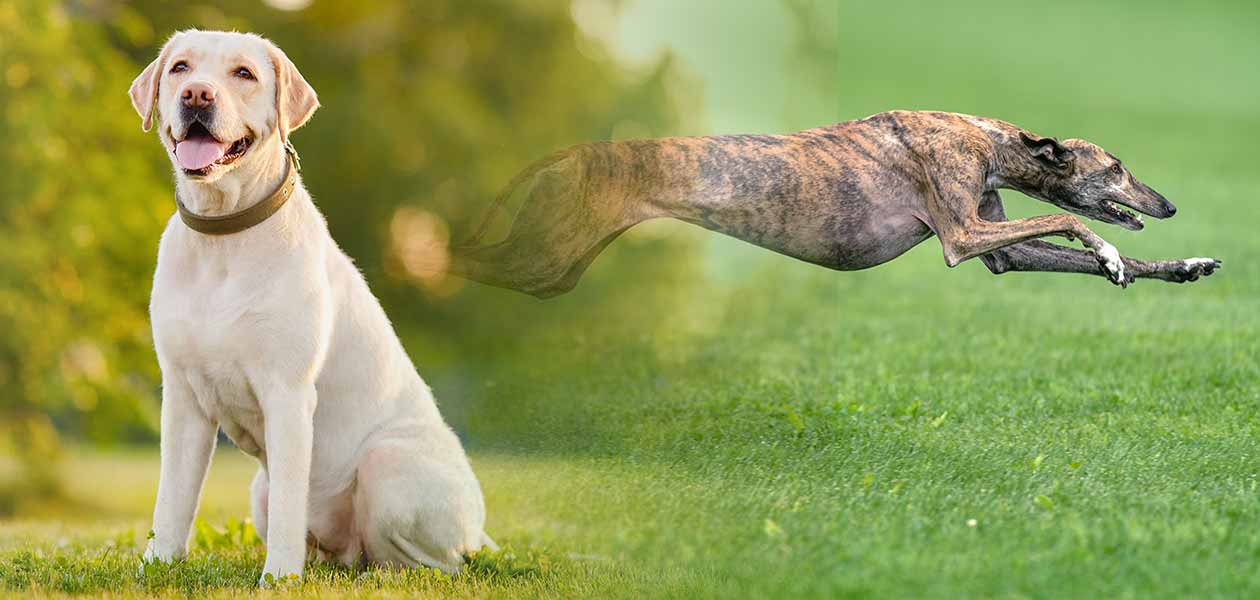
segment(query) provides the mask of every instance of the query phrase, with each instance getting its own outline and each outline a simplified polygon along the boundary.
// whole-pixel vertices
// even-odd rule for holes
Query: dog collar
[[[296,186],[297,175],[300,171],[300,163],[296,151],[287,140],[284,144],[287,160],[287,175],[278,189],[265,199],[245,209],[225,215],[217,216],[205,216],[194,213],[188,209],[180,199],[177,191],[175,198],[179,214],[184,224],[194,231],[209,235],[226,235],[241,232],[261,223],[277,212],[292,196]]]

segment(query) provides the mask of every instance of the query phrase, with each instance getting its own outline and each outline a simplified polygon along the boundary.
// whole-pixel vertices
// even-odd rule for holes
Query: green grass
[[[511,550],[479,557],[470,573],[452,580],[427,573],[354,572],[318,567],[288,595],[803,597],[1248,597],[1260,593],[1260,260],[1255,140],[1260,138],[1260,38],[1255,37],[1256,6],[1081,3],[1022,5],[977,0],[968,4],[846,3],[841,20],[841,113],[847,118],[887,108],[940,108],[1003,117],[1049,135],[1090,138],[1122,157],[1137,175],[1179,204],[1178,217],[1135,233],[1094,226],[1127,254],[1149,257],[1215,256],[1225,260],[1223,272],[1183,287],[1144,281],[1122,292],[1099,278],[1038,274],[991,275],[977,262],[946,270],[935,240],[874,271],[836,274],[677,225],[650,225],[662,233],[693,238],[705,251],[669,269],[650,263],[631,276],[594,269],[574,293],[545,303],[503,295],[509,311],[473,316],[490,332],[518,321],[558,323],[527,338],[487,339],[485,361],[454,365],[422,340],[406,340],[453,422],[463,431],[487,495],[490,533]],[[0,590],[63,593],[249,596],[262,563],[261,548],[213,537],[183,564],[137,576],[137,555],[156,478],[156,451],[76,455],[68,470],[79,518],[36,518],[0,524]],[[216,527],[246,514],[247,460],[220,452],[201,514]],[[597,311],[584,310],[593,293],[617,287],[618,299]],[[1016,215],[1052,212],[1050,207],[1011,196]],[[630,239],[609,252],[636,252]]]
[[[130,598],[154,594],[233,597],[254,595],[265,551],[248,521],[248,485],[255,463],[233,449],[220,450],[203,494],[200,515],[190,545],[190,558],[175,565],[151,565],[140,573],[139,553],[143,551],[156,484],[157,462],[154,450],[141,449],[121,451],[73,451],[65,472],[72,509],[60,505],[60,519],[52,519],[35,508],[23,519],[0,523],[0,590],[56,595],[108,592]],[[513,506],[511,524],[494,528],[504,548],[497,552],[481,552],[474,557],[464,575],[452,578],[430,570],[399,572],[377,569],[353,570],[312,562],[303,581],[282,584],[288,593],[319,598],[334,592],[369,597],[525,596],[638,596],[651,591],[691,596],[713,587],[705,573],[670,566],[649,570],[631,567],[624,555],[577,552],[570,541],[575,523],[548,510],[536,510],[531,504],[541,502],[552,508],[562,506],[574,485],[596,490],[637,476],[626,468],[593,462],[517,458],[492,454],[476,458],[477,473],[501,491],[492,502]]]

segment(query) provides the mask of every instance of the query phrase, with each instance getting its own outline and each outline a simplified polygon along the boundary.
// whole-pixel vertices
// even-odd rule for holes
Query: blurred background
[[[686,515],[719,531],[771,497],[758,490],[695,484],[729,491],[711,503],[678,508],[654,490],[662,466],[753,483],[784,461],[830,447],[842,457],[820,462],[814,497],[828,497],[837,467],[863,450],[837,446],[876,429],[838,436],[808,420],[841,405],[884,412],[892,429],[881,448],[899,448],[896,422],[920,409],[972,415],[969,457],[1023,435],[999,430],[1032,406],[1093,414],[1093,403],[1143,397],[1154,412],[1195,397],[1203,410],[1254,414],[1260,285],[1256,153],[1260,136],[1260,8],[1242,0],[1191,6],[1169,0],[1109,3],[1063,0],[1050,5],[971,0],[962,3],[696,0],[436,0],[164,2],[0,0],[0,411],[0,516],[123,514],[142,522],[154,491],[160,381],[146,311],[159,233],[173,212],[171,167],[128,102],[127,87],[174,30],[192,27],[258,32],[282,46],[318,91],[323,106],[293,140],[304,158],[304,179],[339,244],[355,259],[483,475],[495,526],[526,539],[572,540],[564,528],[530,527],[558,516],[616,525],[588,506],[615,506],[596,492],[614,478],[583,480],[568,469],[588,457],[644,462],[643,513]],[[1088,138],[1124,159],[1137,176],[1179,204],[1179,214],[1140,233],[1093,225],[1127,255],[1157,258],[1220,256],[1223,273],[1189,287],[1144,283],[1122,293],[1097,278],[1016,274],[995,278],[976,261],[946,270],[935,239],[890,264],[858,273],[835,273],[679,223],[651,222],[629,231],[599,258],[573,292],[548,302],[428,272],[432,250],[469,233],[496,192],[522,167],[555,149],[590,140],[798,130],[895,108],[945,110],[998,117],[1047,136]],[[243,515],[250,462],[229,451],[217,458],[206,505]],[[590,543],[661,556],[671,527],[638,523]],[[1077,392],[1108,381],[1107,360],[1132,370],[1139,392]],[[1016,194],[1004,194],[1012,217],[1060,212]],[[764,549],[750,541],[728,561],[733,573]],[[829,561],[840,555],[821,533],[804,545]],[[694,558],[730,538],[697,531]],[[549,499],[534,505],[529,489],[554,476]],[[848,510],[819,505],[808,529]],[[1011,386],[987,401],[997,377]],[[1169,377],[1195,381],[1179,393]],[[1083,347],[1107,357],[1082,359]]]
[[[152,134],[143,134],[125,91],[173,30],[191,27],[255,31],[279,43],[318,91],[324,107],[295,136],[307,185],[339,244],[355,259],[469,452],[486,493],[490,531],[501,542],[616,560],[573,563],[628,574],[597,589],[656,596],[675,583],[712,595],[903,597],[1070,597],[1245,596],[1260,585],[1256,462],[1260,452],[1260,169],[1260,4],[1250,0],[1060,0],[1053,2],[882,0],[433,0],[164,2],[0,0],[0,551],[96,556],[109,540],[146,531],[156,485],[159,379],[146,310],[159,233],[173,211],[171,166]],[[545,301],[432,273],[432,251],[469,233],[500,187],[531,161],[563,146],[594,140],[680,135],[788,132],[898,108],[946,110],[1001,118],[1045,136],[1088,138],[1123,159],[1136,176],[1177,203],[1178,215],[1134,233],[1094,222],[1091,227],[1127,255],[1148,258],[1219,257],[1225,268],[1207,280],[1181,286],[1143,281],[1122,292],[1098,277],[991,273],[977,260],[947,269],[935,239],[874,270],[836,273],[677,222],[649,222],[629,230],[596,260],[573,292]],[[200,514],[213,524],[246,515],[252,461],[224,444],[215,459]],[[1016,193],[1002,193],[1011,217],[1062,212]]]
[[[533,300],[425,271],[435,244],[465,236],[500,187],[519,169],[552,150],[592,140],[741,131],[787,131],[835,120],[835,16],[833,6],[810,0],[751,3],[734,12],[719,2],[555,0],[309,2],[301,0],[236,1],[208,3],[6,0],[0,2],[0,140],[0,255],[0,517],[63,495],[61,463],[66,447],[144,445],[156,442],[160,391],[146,308],[159,233],[172,213],[172,175],[168,160],[152,135],[143,134],[125,91],[173,31],[190,27],[259,32],[283,47],[318,91],[323,107],[294,140],[308,167],[303,176],[339,244],[356,260],[426,377],[439,389],[445,411],[464,435],[461,392],[479,377],[476,367],[545,332],[568,331],[583,320],[612,318],[628,330],[650,328],[687,289],[703,285],[704,236],[683,227],[656,224],[626,236],[582,283],[581,300],[522,315],[521,306],[538,307]],[[646,295],[624,295],[625,285],[655,290]]]

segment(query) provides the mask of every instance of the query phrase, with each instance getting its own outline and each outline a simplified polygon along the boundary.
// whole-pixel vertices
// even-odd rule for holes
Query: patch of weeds
[[[194,528],[194,547],[202,551],[209,552],[230,549],[257,547],[265,544],[258,535],[250,519],[238,520],[229,516],[222,529],[216,528],[200,518],[196,520]]]

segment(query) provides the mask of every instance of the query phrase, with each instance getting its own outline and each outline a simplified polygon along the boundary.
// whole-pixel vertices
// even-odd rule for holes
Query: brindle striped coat
[[[1135,229],[1142,221],[1121,206],[1163,219],[1174,214],[1175,207],[1155,191],[1137,181],[1116,158],[1085,141],[1042,138],[999,120],[950,113],[894,111],[787,135],[734,135],[599,142],[574,146],[541,159],[516,176],[495,203],[501,209],[517,193],[523,199],[505,240],[483,244],[487,224],[454,253],[453,272],[475,280],[546,298],[570,290],[597,255],[623,231],[650,218],[673,217],[803,260],[837,270],[863,269],[887,262],[934,234],[940,238],[948,266],[979,255],[992,271],[1052,271],[1100,274],[1123,286],[1140,276],[1182,282],[1210,274],[1221,264],[1213,259],[1150,261],[1124,258],[1073,215],[1061,214],[1006,221],[996,188],[1013,188],[1081,215]],[[1082,240],[1089,252],[1033,240],[1049,234]],[[1106,249],[1116,257],[1109,265]]]

